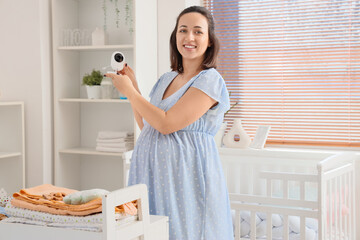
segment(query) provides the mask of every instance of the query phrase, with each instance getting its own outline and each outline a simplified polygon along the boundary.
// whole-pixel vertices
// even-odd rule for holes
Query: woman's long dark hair
[[[220,43],[215,33],[215,24],[212,16],[210,12],[206,8],[199,6],[192,6],[185,9],[181,12],[177,18],[176,25],[171,35],[170,40],[170,53],[171,69],[180,73],[184,72],[182,61],[182,57],[180,53],[177,48],[176,39],[176,35],[179,21],[180,17],[187,13],[195,12],[203,15],[207,19],[208,25],[208,30],[210,46],[206,50],[204,59],[202,63],[202,69],[217,68],[217,59],[220,48]]]

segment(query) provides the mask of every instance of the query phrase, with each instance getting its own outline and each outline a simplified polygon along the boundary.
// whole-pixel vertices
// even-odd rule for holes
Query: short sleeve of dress
[[[202,91],[210,97],[218,102],[218,104],[214,107],[210,109],[212,110],[216,110],[220,111],[224,113],[230,108],[229,94],[225,84],[225,81],[217,70],[213,69],[208,69],[195,80],[191,86],[192,87],[196,88]]]

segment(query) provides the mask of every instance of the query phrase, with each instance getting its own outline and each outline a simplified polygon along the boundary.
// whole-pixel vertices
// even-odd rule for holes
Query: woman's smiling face
[[[177,48],[181,55],[182,55],[183,61],[190,60],[197,60],[201,62],[203,61],[205,51],[206,51],[210,44],[209,41],[208,27],[208,23],[206,17],[199,13],[191,12],[192,13],[187,13],[180,17],[177,30],[176,37]]]

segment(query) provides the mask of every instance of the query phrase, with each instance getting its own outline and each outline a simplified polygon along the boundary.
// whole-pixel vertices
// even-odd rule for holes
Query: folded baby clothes
[[[98,139],[112,139],[123,138],[133,136],[133,133],[131,133],[124,131],[100,131],[98,134]]]
[[[0,207],[5,207],[7,203],[11,201],[12,197],[10,196],[2,196],[4,197],[0,197]]]
[[[108,152],[121,153],[131,150],[132,149],[128,149],[124,147],[125,148],[115,148],[107,147],[97,146],[96,149],[96,151],[104,152]]]
[[[23,208],[36,211],[44,212],[54,214],[63,215],[84,216],[96,213],[102,212],[102,198],[100,197],[89,201],[83,204],[75,205],[67,204],[63,201],[57,200],[49,200],[43,197],[52,193],[60,193],[65,196],[78,192],[75,190],[64,188],[57,187],[50,184],[42,185],[27,189],[23,189],[18,192],[13,194],[13,198],[11,201],[12,206]],[[127,213],[132,214],[136,205],[133,203],[127,203],[115,208],[116,212],[123,212]]]
[[[100,147],[116,148],[133,148],[134,146],[134,144],[132,143],[127,143],[123,142],[125,143],[98,143],[97,146]]]
[[[97,144],[96,149],[96,151],[107,152],[121,153],[124,152],[131,150],[134,148],[134,134],[132,133],[127,132],[123,131],[124,132],[108,131],[100,131],[96,140]]]
[[[59,193],[65,196],[73,193],[78,191],[70,189],[57,187],[50,184],[44,184],[33,188],[23,189],[18,192],[13,194],[13,198],[10,203],[14,206],[27,209],[55,214],[64,215],[73,215],[82,216],[100,212],[102,211],[102,198],[95,199],[85,204],[79,205],[72,205],[66,204],[62,201],[58,200],[50,200],[43,197],[52,193]]]
[[[7,218],[7,216],[3,214],[0,214],[0,221],[1,221]],[[1,234],[0,233],[0,235],[1,235]]]
[[[101,139],[97,138],[96,141],[98,143],[122,143],[131,142],[129,141],[128,141],[124,138],[108,139]]]
[[[109,191],[102,189],[89,189],[91,190],[86,190],[77,192],[70,194],[65,197],[64,197],[63,201],[67,204],[75,205],[84,204],[93,200],[97,198],[101,198],[104,195],[109,193]]]

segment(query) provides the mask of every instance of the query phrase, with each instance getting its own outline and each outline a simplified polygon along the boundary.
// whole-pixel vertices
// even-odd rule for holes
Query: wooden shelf
[[[126,99],[92,99],[74,98],[62,98],[58,100],[60,101],[58,102],[79,103],[130,103],[130,101]]]
[[[21,153],[19,152],[0,152],[0,159],[14,157],[21,156]]]
[[[91,46],[66,46],[58,47],[58,50],[62,50],[79,51],[84,51],[109,50],[117,50],[121,49],[125,50],[126,49],[130,49],[130,50],[134,48],[134,45],[130,44],[125,44],[123,45],[111,45],[95,46],[89,45]]]
[[[25,125],[24,106],[24,102],[20,101],[16,101],[12,102],[8,101],[0,101],[0,144],[1,148],[0,155],[0,182],[3,188],[10,192],[15,192],[22,188],[25,188],[26,171],[25,170]],[[9,161],[2,161],[7,160]]]
[[[1,102],[0,100],[0,106],[15,106],[19,105],[19,106],[23,105],[23,102]]]
[[[80,148],[75,148],[65,149],[59,150],[59,153],[74,154],[90,155],[107,156],[113,156],[122,157],[123,155],[123,153],[119,153],[105,152],[96,151],[95,148],[78,147]]]

